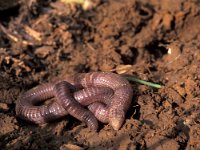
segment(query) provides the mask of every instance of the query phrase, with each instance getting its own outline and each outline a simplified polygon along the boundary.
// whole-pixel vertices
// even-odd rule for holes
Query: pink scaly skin
[[[100,121],[104,123],[110,123],[113,128],[117,130],[121,127],[125,119],[125,115],[128,109],[132,99],[132,89],[128,81],[118,75],[112,73],[96,72],[91,73],[79,74],[74,76],[63,81],[60,81],[56,83],[51,83],[40,85],[28,91],[21,95],[16,104],[16,112],[19,117],[26,120],[33,122],[37,124],[45,123],[64,116],[68,114],[68,113],[80,120],[84,122],[93,130],[97,130],[98,124],[96,118]],[[38,103],[54,97],[55,97],[55,102],[45,105],[36,106],[37,102]],[[85,109],[84,106],[87,106],[89,110]]]
[[[63,89],[57,88],[62,86],[61,83],[68,84],[63,81],[56,84],[49,83],[40,85],[26,92],[20,96],[16,104],[16,112],[17,116],[25,120],[32,122],[36,124],[41,124],[49,122],[62,117],[66,115],[70,112],[77,112],[78,111],[73,111],[64,109],[62,104],[58,103],[58,101],[52,101],[54,102],[46,105],[41,105],[37,106],[37,104],[45,101],[54,97],[55,96],[56,98],[56,94],[57,92],[59,96],[59,92],[60,90],[62,94],[63,92],[65,96],[69,96],[69,89],[71,89],[71,85],[64,85]],[[70,114],[78,119],[83,121],[87,123],[89,127],[93,130],[96,130],[98,126],[97,123],[96,118],[90,113],[92,112],[96,112],[97,111],[92,109],[95,108],[97,102],[94,101],[103,101],[103,99],[109,99],[112,97],[113,93],[112,89],[105,87],[89,87],[84,89],[83,89],[73,93],[73,97],[75,97],[75,100],[84,106],[85,105],[91,103],[88,107],[93,110],[91,111],[86,110],[81,106],[75,102],[74,102],[77,107],[84,112],[82,112],[83,115],[85,111],[85,116],[81,116],[77,115],[80,113],[71,114],[71,113]],[[86,120],[81,118],[85,118],[89,120]],[[74,108],[73,104],[71,109]],[[90,116],[86,117],[84,117],[88,115]],[[61,99],[60,97],[58,98]],[[98,104],[101,105],[103,104]],[[90,121],[93,120],[92,122]]]
[[[92,86],[104,86],[110,88],[114,91],[114,93],[108,104],[108,113],[107,111],[109,123],[115,130],[119,130],[119,129],[122,125],[125,119],[125,115],[131,103],[133,95],[133,91],[131,86],[129,82],[125,79],[119,75],[113,73],[103,72],[94,72],[90,73],[86,73],[78,74],[72,77],[67,80],[68,81],[75,86],[78,87],[86,88]],[[105,114],[107,113],[102,113]]]

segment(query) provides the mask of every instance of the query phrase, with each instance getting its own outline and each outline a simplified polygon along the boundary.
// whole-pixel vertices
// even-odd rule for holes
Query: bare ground
[[[178,0],[174,2],[170,0],[131,0],[96,0],[94,9],[85,11],[78,5],[64,5],[57,1],[48,0],[35,3],[28,9],[24,5],[0,12],[0,124],[0,149],[78,149],[125,149],[176,150],[180,149],[193,150],[200,149],[200,27],[200,2],[196,0]],[[56,122],[43,126],[35,126],[15,117],[15,103],[20,93],[40,84],[80,72],[101,71],[111,71],[122,72],[118,69],[123,67],[123,71],[138,78],[164,85],[160,90],[131,82],[134,89],[134,97],[123,126],[119,131],[115,131],[108,125],[102,124],[98,132],[92,132],[82,123],[69,116]]]

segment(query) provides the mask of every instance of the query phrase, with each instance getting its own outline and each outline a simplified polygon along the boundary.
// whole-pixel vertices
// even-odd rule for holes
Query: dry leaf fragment
[[[115,71],[119,74],[122,74],[132,71],[133,67],[132,65],[118,65],[116,68],[111,70],[111,71]]]

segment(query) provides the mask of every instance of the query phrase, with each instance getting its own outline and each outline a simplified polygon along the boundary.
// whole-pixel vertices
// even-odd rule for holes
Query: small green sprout
[[[162,86],[158,84],[150,82],[143,80],[138,79],[132,76],[126,76],[125,78],[130,81],[132,81],[142,84],[152,87],[157,88],[162,88]]]

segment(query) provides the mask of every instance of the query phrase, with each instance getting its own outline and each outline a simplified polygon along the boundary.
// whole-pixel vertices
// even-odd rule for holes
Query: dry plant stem
[[[68,3],[73,3],[84,4],[85,0],[60,0],[61,2]]]

